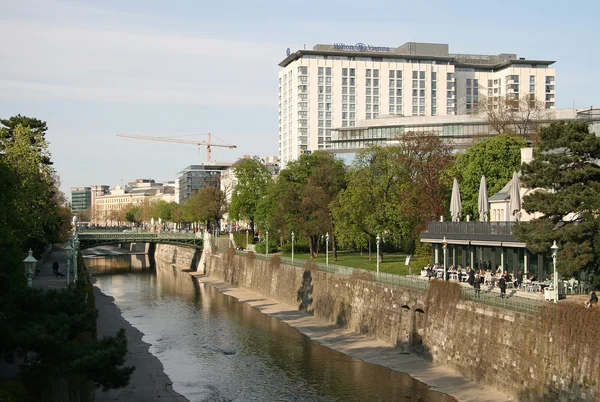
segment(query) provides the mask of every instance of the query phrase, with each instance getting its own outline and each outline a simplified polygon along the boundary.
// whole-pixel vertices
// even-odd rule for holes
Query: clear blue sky
[[[20,113],[47,121],[49,128],[47,137],[63,189],[69,196],[71,186],[102,184],[114,185],[140,178],[172,181],[183,167],[206,160],[204,150],[198,151],[194,146],[122,139],[115,136],[117,132],[163,136],[183,135],[210,132],[239,147],[235,150],[214,148],[213,159],[232,161],[244,154],[277,155],[277,73],[286,49],[311,48],[315,43],[359,42],[392,47],[411,41],[448,43],[453,53],[516,53],[523,58],[557,60],[557,107],[587,107],[600,104],[597,95],[600,91],[598,42],[600,5],[599,1],[560,2],[508,0],[500,3],[473,1],[454,2],[431,0],[426,2],[348,1],[188,1],[136,0],[132,1],[4,0],[0,2],[0,118]]]

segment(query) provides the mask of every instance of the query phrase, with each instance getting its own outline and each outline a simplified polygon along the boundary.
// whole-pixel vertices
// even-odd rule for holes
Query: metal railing
[[[497,235],[513,235],[513,229],[515,225],[515,222],[439,222],[436,221],[427,223],[427,232],[431,234],[449,235],[452,234],[477,235],[488,235],[492,236]]]
[[[541,309],[546,304],[542,301],[521,297],[517,295],[509,295],[503,298],[497,293],[483,290],[478,293],[472,288],[461,287],[463,299],[489,306],[502,308],[526,314],[535,315],[539,314]],[[388,273],[377,273],[373,271],[331,264],[327,265],[319,262],[315,262],[316,270],[329,273],[336,275],[349,277],[356,274],[368,274],[372,281],[395,286],[423,291],[427,291],[430,286],[430,281],[418,277],[404,276]],[[281,264],[299,267],[305,267],[307,260],[301,259],[292,259],[288,257],[280,257]],[[269,261],[272,255],[256,253],[253,255],[257,260]],[[235,254],[239,256],[245,256],[248,252],[235,250]],[[217,248],[217,251],[223,252],[227,252],[228,248]]]

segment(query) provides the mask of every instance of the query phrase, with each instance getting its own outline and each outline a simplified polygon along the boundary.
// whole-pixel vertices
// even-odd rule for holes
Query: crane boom
[[[116,137],[121,137],[139,139],[155,141],[170,142],[174,143],[193,144],[199,146],[206,145],[207,162],[211,163],[211,147],[221,147],[233,149],[238,147],[235,145],[215,144],[211,142],[211,136],[208,132],[208,141],[195,141],[179,139],[175,138],[163,137],[145,136],[141,135],[121,134],[117,134]]]

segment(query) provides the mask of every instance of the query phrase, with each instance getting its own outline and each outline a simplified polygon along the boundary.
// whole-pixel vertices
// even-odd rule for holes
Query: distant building
[[[499,134],[488,124],[485,114],[477,115],[448,115],[417,117],[383,116],[373,119],[358,121],[354,127],[342,128],[336,128],[332,130],[331,151],[337,153],[354,153],[371,145],[383,146],[397,144],[397,137],[408,132],[417,132],[435,134],[457,149],[469,148],[475,140]],[[556,121],[587,121],[590,125],[590,130],[600,136],[600,108],[595,108],[580,110],[570,108],[566,109],[558,109],[540,112],[541,119],[532,119],[532,126],[537,125],[544,126]],[[522,135],[526,138],[533,133],[526,133]],[[520,132],[516,126],[514,132]]]
[[[71,192],[72,214],[80,218],[83,211],[90,209],[92,202],[92,195],[90,187],[72,187]]]
[[[231,167],[232,163],[228,162],[216,163],[213,162],[200,165],[190,165],[179,172],[178,182],[179,196],[178,202],[183,203],[189,199],[193,194],[197,190],[208,187],[221,188],[221,177],[222,173]]]
[[[516,54],[479,55],[450,53],[448,44],[408,42],[398,47],[373,46],[369,44],[317,44],[313,49],[288,52],[287,56],[279,65],[281,69],[278,75],[279,118],[279,155],[282,169],[289,162],[298,158],[302,151],[312,151],[332,148],[333,128],[352,128],[361,120],[377,119],[380,115],[418,116],[423,118],[473,114],[481,96],[494,103],[502,97],[517,99],[532,95],[549,109],[555,109],[555,69],[551,67],[554,61],[518,58]]]

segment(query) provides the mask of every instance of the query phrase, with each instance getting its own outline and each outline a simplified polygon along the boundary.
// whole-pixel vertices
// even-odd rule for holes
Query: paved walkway
[[[120,328],[125,328],[128,344],[128,352],[125,365],[137,367],[131,377],[128,387],[103,392],[100,388],[96,390],[95,402],[119,401],[134,402],[152,401],[175,402],[187,402],[187,399],[174,391],[169,378],[164,372],[162,364],[157,358],[149,352],[149,344],[142,341],[143,334],[126,321],[121,315],[120,311],[113,302],[113,298],[103,294],[98,288],[94,287],[96,306],[99,312],[97,324],[99,338],[106,336],[114,336]],[[41,289],[66,289],[66,254],[63,249],[55,246],[53,251],[43,263],[40,271],[33,279],[33,287]],[[60,271],[65,274],[65,278],[58,278],[53,275],[52,266],[56,260],[59,264]],[[72,282],[72,274],[69,278]]]
[[[501,393],[491,388],[476,383],[467,379],[451,369],[430,363],[414,354],[406,354],[401,350],[385,343],[351,331],[303,312],[298,311],[297,307],[281,303],[246,289],[233,287],[232,285],[201,274],[191,273],[201,282],[216,288],[221,292],[237,299],[241,302],[246,303],[264,314],[277,318],[295,328],[300,332],[323,345],[370,363],[377,364],[408,375],[430,386],[431,389],[450,395],[461,401],[475,401],[504,402],[512,400],[509,396]]]

